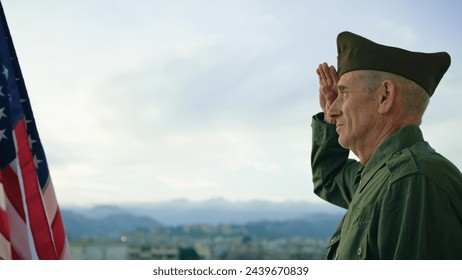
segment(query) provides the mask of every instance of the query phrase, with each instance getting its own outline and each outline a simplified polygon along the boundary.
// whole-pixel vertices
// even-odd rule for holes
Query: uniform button
[[[360,256],[362,255],[362,247],[359,247],[357,251],[357,255]]]

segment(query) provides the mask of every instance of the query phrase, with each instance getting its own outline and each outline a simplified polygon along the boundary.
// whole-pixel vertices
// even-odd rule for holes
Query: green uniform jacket
[[[419,126],[408,126],[393,134],[380,145],[365,166],[354,160],[348,158],[349,150],[342,148],[338,142],[338,135],[334,125],[324,123],[322,113],[314,116],[312,124],[313,138],[311,160],[315,193],[322,198],[347,210],[328,245],[329,251],[328,258],[339,259],[462,259],[462,174],[453,164],[436,152],[424,140]]]

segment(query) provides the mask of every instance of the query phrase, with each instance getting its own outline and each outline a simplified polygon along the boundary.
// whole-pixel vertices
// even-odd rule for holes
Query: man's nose
[[[340,94],[333,102],[329,108],[327,112],[327,113],[329,117],[330,118],[335,120],[337,118],[341,115],[341,100]]]

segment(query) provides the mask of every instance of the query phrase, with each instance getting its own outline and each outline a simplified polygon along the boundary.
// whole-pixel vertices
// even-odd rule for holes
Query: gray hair
[[[363,81],[366,88],[367,92],[372,93],[376,91],[380,86],[384,80],[390,80],[394,83],[398,90],[402,92],[404,99],[404,104],[407,114],[416,114],[421,117],[424,113],[429,103],[429,96],[427,92],[419,85],[413,81],[396,74],[386,72],[371,70],[361,71],[361,78]]]

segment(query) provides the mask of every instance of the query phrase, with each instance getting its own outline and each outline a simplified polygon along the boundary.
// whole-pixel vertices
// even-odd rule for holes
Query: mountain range
[[[241,202],[234,202],[219,198],[200,202],[195,202],[183,199],[147,204],[103,205],[98,205],[90,208],[80,207],[64,207],[64,209],[91,219],[98,219],[117,214],[127,214],[139,217],[148,217],[161,224],[166,226],[170,226],[190,224],[209,224],[213,225],[222,224],[240,224],[263,221],[281,221],[306,218],[308,216],[324,215],[329,214],[337,215],[344,213],[343,209],[327,204],[322,204],[299,201],[275,202],[258,200]]]
[[[344,211],[329,205],[322,205],[305,202],[273,202],[265,201],[231,202],[220,198],[202,202],[193,202],[186,200],[176,200],[168,202],[139,205],[101,205],[88,208],[62,208],[61,212],[68,237],[72,239],[83,237],[96,237],[117,238],[122,234],[140,229],[149,230],[165,227],[173,228],[188,225],[206,224],[213,226],[228,225],[242,229],[255,235],[274,238],[279,237],[302,236],[321,238],[329,237]]]

